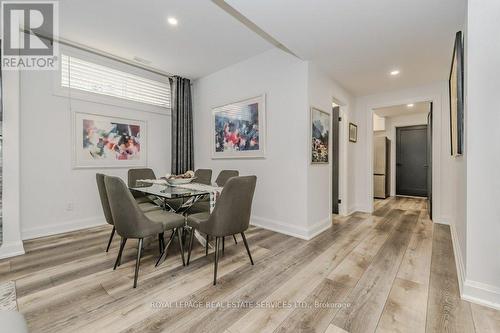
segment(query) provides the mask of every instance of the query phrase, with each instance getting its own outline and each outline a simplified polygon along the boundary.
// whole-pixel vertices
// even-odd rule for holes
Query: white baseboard
[[[447,225],[452,225],[451,220],[451,218],[444,216],[433,216],[432,220],[435,224],[436,223]]]
[[[440,218],[438,223],[450,225],[450,229],[455,260],[460,293],[462,299],[485,306],[500,310],[500,288],[475,281],[466,278],[466,272],[463,259],[457,232],[454,223],[450,223],[451,219],[444,217],[446,218]]]
[[[348,216],[356,212],[361,211],[359,212],[363,211],[362,206],[358,205],[354,205],[354,206],[349,207],[347,213]]]
[[[319,221],[308,228],[308,238],[306,239],[311,239],[320,234],[331,227],[332,225],[332,218],[331,216]]]
[[[460,243],[458,240],[458,235],[454,224],[450,224],[448,219],[448,223],[444,223],[438,222],[444,224],[448,224],[450,227],[451,236],[452,240],[452,245],[454,254],[457,273],[458,280],[459,284],[460,294],[463,295],[463,287],[466,275],[465,274],[465,270],[464,263],[461,250]]]
[[[57,234],[89,228],[98,226],[106,224],[104,217],[100,216],[76,220],[60,223],[56,223],[49,225],[36,228],[26,229],[21,231],[21,236],[23,240],[31,239],[41,237],[53,235]]]
[[[0,259],[11,257],[24,254],[25,253],[22,241],[21,241],[16,242],[4,243],[0,246]]]
[[[280,221],[268,219],[262,217],[252,216],[251,219],[250,224],[265,229],[292,236],[298,238],[307,240],[307,229],[300,227],[284,223]]]
[[[250,223],[255,226],[259,227],[298,238],[306,240],[310,240],[317,235],[331,227],[331,217],[325,219],[314,224],[308,228],[301,227],[288,224],[280,221],[254,216],[252,216]]]
[[[500,288],[495,286],[488,285],[483,283],[466,279],[463,287],[462,298],[465,300],[485,306],[500,310]]]

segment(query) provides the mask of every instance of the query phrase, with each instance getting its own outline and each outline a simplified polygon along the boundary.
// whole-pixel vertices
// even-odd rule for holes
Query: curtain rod
[[[53,43],[54,42],[65,45],[100,56],[116,61],[138,68],[152,73],[170,78],[174,77],[174,75],[170,73],[166,72],[147,66],[138,64],[130,60],[99,50],[86,45],[70,41],[66,39],[60,38],[49,37],[38,33],[34,33],[33,31],[25,29],[26,30],[21,29],[22,32],[37,36],[37,37],[45,39]]]

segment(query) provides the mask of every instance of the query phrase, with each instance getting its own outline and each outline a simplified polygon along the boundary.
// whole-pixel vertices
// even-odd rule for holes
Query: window
[[[62,54],[61,59],[61,86],[65,87],[124,99],[163,107],[170,108],[170,84],[148,79],[135,75],[86,61],[70,56]]]

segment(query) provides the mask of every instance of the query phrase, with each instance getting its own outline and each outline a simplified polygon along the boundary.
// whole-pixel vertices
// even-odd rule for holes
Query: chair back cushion
[[[217,200],[213,211],[207,223],[207,229],[210,235],[217,236],[226,236],[240,233],[248,229],[250,219],[252,203],[256,184],[257,176],[244,176],[242,177],[233,177],[228,180],[220,196]]]
[[[195,176],[196,178],[193,182],[207,185],[211,185],[212,171],[211,169],[197,169],[195,172]]]
[[[110,208],[107,194],[104,181],[105,176],[104,174],[96,173],[96,180],[101,203],[105,218],[108,224],[114,225],[114,223]]]
[[[157,179],[153,170],[149,168],[137,168],[135,169],[129,169],[128,172],[128,181],[127,183],[128,187],[136,187],[136,181],[142,179]],[[133,196],[133,197],[138,198],[146,196],[144,193],[136,191],[131,191]]]
[[[140,209],[136,201],[122,179],[117,177],[105,176],[104,180],[108,197],[110,208],[117,233],[122,237],[129,238],[141,238],[152,234],[148,232],[151,228],[151,223]]]
[[[239,176],[239,171],[235,170],[222,170],[219,174],[215,182],[216,182],[217,185],[222,187],[225,186],[225,185],[229,178]]]

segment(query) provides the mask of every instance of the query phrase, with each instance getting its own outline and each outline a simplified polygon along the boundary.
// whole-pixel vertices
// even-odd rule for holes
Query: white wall
[[[427,113],[415,113],[413,114],[396,116],[392,117],[386,117],[386,129],[385,134],[391,141],[391,155],[390,172],[391,178],[390,195],[394,196],[396,192],[396,128],[401,127],[419,125],[427,125]]]
[[[46,71],[26,71],[21,74],[20,82],[21,108],[20,118],[21,126],[20,155],[21,184],[20,189],[21,201],[21,230],[23,239],[30,238],[88,227],[104,223],[104,219],[97,191],[95,180],[96,172],[120,176],[125,180],[127,169],[72,169],[72,127],[69,97],[60,96],[57,88],[58,72]],[[93,101],[72,98],[72,110],[147,121],[148,133],[148,165],[161,175],[170,170],[170,115],[142,111],[140,103],[125,102],[109,97],[87,94],[86,98]],[[116,68],[140,74],[141,70],[94,56],[81,54],[88,59],[111,65]],[[151,77],[150,73],[141,73],[146,76]]]
[[[20,140],[19,85],[19,73],[16,71],[5,71],[2,74],[2,89],[3,117],[2,126],[3,140],[2,155],[3,153],[2,188],[3,193],[2,202],[2,228],[3,233],[0,248],[0,258],[8,257],[23,254],[24,250],[21,239],[20,226],[20,174],[19,170],[20,158],[19,140]]]
[[[252,212],[252,224],[304,238],[308,236],[307,215],[307,186],[308,160],[305,153],[308,147],[307,130],[308,113],[307,96],[307,63],[277,49],[273,49],[194,81],[193,90],[195,167],[213,169],[213,180],[221,169],[238,169],[241,175],[254,174],[258,177]],[[267,132],[266,157],[262,159],[211,159],[211,111],[214,107],[256,96],[266,93],[266,118]]]
[[[500,1],[469,0],[466,38],[466,92],[466,141],[467,163],[466,169],[467,177],[467,206],[466,210],[467,220],[466,278],[463,293],[465,298],[500,308],[500,179],[499,175],[500,165],[500,156],[499,152],[500,134],[498,127],[500,116],[498,105],[498,88],[500,84],[498,69],[500,65],[500,40],[494,32],[500,29]]]
[[[461,178],[453,173],[462,159],[451,158],[449,151],[449,140],[448,93],[447,82],[438,82],[409,89],[361,97],[356,99],[356,116],[359,122],[358,127],[358,143],[355,147],[356,162],[359,167],[356,170],[356,178],[360,181],[356,182],[355,193],[356,201],[361,210],[370,212],[373,208],[373,186],[372,182],[373,158],[373,151],[372,110],[376,108],[394,105],[413,103],[421,101],[433,101],[433,195],[434,221],[448,223],[454,219],[454,209],[452,209],[452,199],[455,194],[453,188],[455,182]]]
[[[386,117],[382,117],[377,115],[378,114],[373,113],[373,130],[376,131],[385,131],[386,127]]]
[[[309,62],[308,71],[308,90],[309,106],[318,108],[331,114],[333,100],[340,105],[343,119],[340,124],[339,143],[340,149],[339,153],[340,157],[339,170],[339,197],[342,201],[338,211],[342,214],[347,214],[350,206],[349,190],[354,182],[353,175],[348,172],[347,163],[348,156],[347,129],[351,112],[354,105],[352,95],[331,78],[324,74],[322,70],[313,64]],[[332,159],[329,164],[310,164],[310,147],[307,145],[308,169],[307,203],[308,211],[308,223],[310,227],[311,236],[327,228],[331,225],[332,200]],[[308,117],[305,121],[309,121]]]

